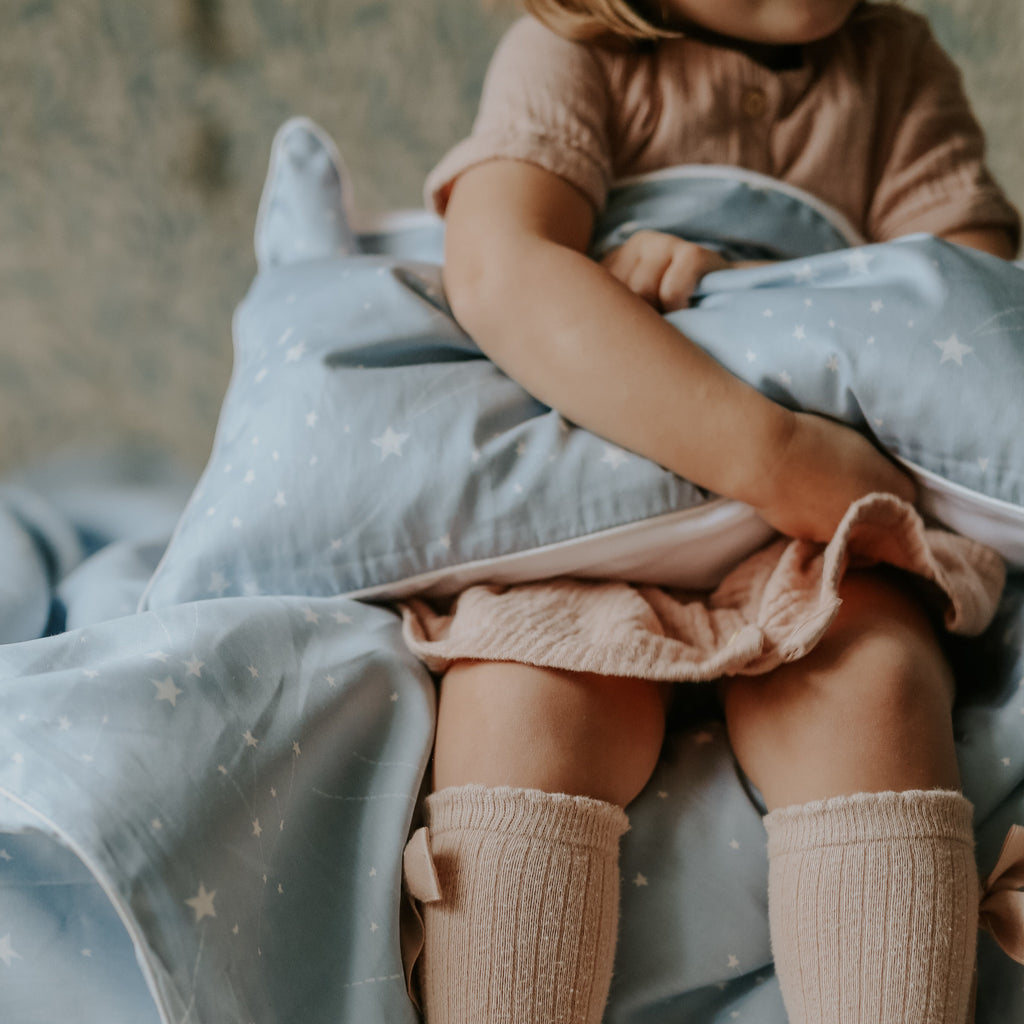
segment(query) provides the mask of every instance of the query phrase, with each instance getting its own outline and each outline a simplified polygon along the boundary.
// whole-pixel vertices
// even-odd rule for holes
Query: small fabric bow
[[[985,882],[980,907],[979,925],[992,935],[1006,954],[1024,966],[1024,890],[1024,840],[1024,827],[1013,825],[1010,829],[1004,841],[996,866]]]

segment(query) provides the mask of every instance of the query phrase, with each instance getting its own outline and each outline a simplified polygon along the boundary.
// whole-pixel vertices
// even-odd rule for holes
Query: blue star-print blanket
[[[185,498],[184,481],[144,460],[112,455],[40,470],[0,490],[0,565],[17,586],[0,590],[0,949],[0,1018],[7,1024],[72,1021],[76,1024],[350,1024],[415,1024],[399,950],[400,856],[415,808],[432,736],[434,686],[406,653],[391,611],[342,597],[261,596],[213,598],[139,613],[133,611]],[[623,846],[622,939],[607,1021],[617,1024],[702,1024],[713,1020],[785,1024],[767,935],[764,837],[757,809],[737,777],[717,714],[698,692],[681,704],[654,779],[631,810],[632,829]],[[997,621],[982,639],[950,647],[965,689],[956,721],[966,791],[977,807],[979,865],[987,873],[1009,824],[1024,819],[1024,576],[1012,575]],[[1024,1013],[1020,968],[981,936],[979,1023],[1004,1024]]]
[[[208,467],[195,488],[149,458],[113,454],[26,473],[0,490],[0,1020],[165,1024],[415,1024],[400,957],[401,851],[413,821],[433,735],[433,683],[402,646],[394,613],[365,599],[507,565],[564,566],[577,541],[601,541],[576,568],[601,567],[610,540],[668,518],[692,561],[727,534],[743,541],[714,548],[723,562],[765,539],[750,518],[658,468],[568,425],[495,370],[451,319],[439,284],[440,226],[428,218],[364,232],[353,229],[343,170],[329,140],[308,121],[292,121],[278,134],[255,237],[260,273],[235,318],[236,364]],[[696,307],[674,315],[681,327],[776,398],[850,420],[918,467],[935,513],[979,535],[991,527],[1011,559],[1021,552],[1020,310],[1024,270],[924,237],[859,249],[841,219],[771,182],[700,169],[631,183],[614,194],[594,251],[643,226],[675,230],[738,254],[777,257],[776,266],[709,278]],[[634,806],[623,854],[622,938],[607,1019],[611,1024],[784,1023],[767,937],[765,843],[758,809],[736,774],[714,705],[699,691],[683,694],[656,777]],[[977,809],[979,866],[989,871],[1009,823],[1024,819],[1024,574],[1012,573],[998,618],[982,639],[949,646],[962,688],[956,722],[965,786]],[[982,938],[978,1024],[1024,1018],[1021,970]]]

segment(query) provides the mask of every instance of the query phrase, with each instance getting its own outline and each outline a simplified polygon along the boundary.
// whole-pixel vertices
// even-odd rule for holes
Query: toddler
[[[822,418],[785,410],[735,378],[663,320],[661,312],[685,306],[702,275],[729,266],[720,256],[678,237],[640,231],[598,265],[584,254],[612,180],[677,164],[724,164],[757,171],[808,191],[837,209],[872,242],[922,230],[1009,259],[1018,247],[1018,216],[984,168],[982,138],[956,71],[921,18],[893,4],[833,0],[522,0],[528,15],[511,28],[492,61],[473,132],[432,172],[427,190],[447,224],[445,283],[455,316],[496,364],[568,419],[721,495],[747,502],[784,535],[825,543],[853,501],[876,491],[914,500],[912,481],[860,434]],[[969,805],[960,792],[951,721],[953,681],[927,616],[894,571],[851,571],[841,583],[841,612],[809,655],[760,676],[736,676],[719,683],[728,733],[737,761],[767,802],[770,925],[777,972],[791,1024],[964,1024],[969,1013],[978,899]],[[418,979],[428,1024],[597,1024],[603,1016],[614,957],[619,893],[618,850],[629,805],[655,769],[665,727],[666,689],[656,681],[498,661],[461,660],[443,674],[428,819],[441,899],[424,904],[425,944]]]

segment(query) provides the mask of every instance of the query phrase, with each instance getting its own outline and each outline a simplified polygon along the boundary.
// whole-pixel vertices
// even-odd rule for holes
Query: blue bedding
[[[434,683],[402,645],[397,617],[387,606],[348,596],[540,551],[542,566],[569,540],[598,536],[603,542],[664,516],[690,513],[694,546],[714,522],[742,531],[750,520],[724,518],[716,498],[563,422],[498,373],[453,324],[438,286],[439,226],[428,221],[377,232],[353,231],[338,154],[316,127],[300,120],[278,135],[256,238],[261,273],[236,316],[237,365],[208,467],[197,487],[152,458],[114,453],[36,469],[0,487],[0,1020],[10,1024],[71,1019],[82,1024],[348,1024],[414,1024],[400,951],[402,847],[415,819],[433,732]],[[756,181],[700,173],[634,183],[615,196],[603,234],[606,244],[642,223],[683,224],[710,243],[789,258],[766,270],[716,276],[680,326],[727,340],[738,308],[747,327],[730,357],[782,398],[856,421],[935,478],[937,491],[997,519],[1010,547],[1021,544],[1019,414],[994,389],[1020,387],[1020,271],[923,237],[851,252],[845,226],[804,198]],[[767,934],[765,841],[758,808],[735,771],[715,705],[699,687],[679,692],[672,728],[654,778],[633,807],[624,849],[621,940],[608,1024],[704,1024],[737,1020],[785,1024]],[[1012,571],[997,620],[981,639],[949,641],[961,688],[956,727],[966,792],[976,807],[979,868],[990,871],[1009,824],[1024,821],[1024,573]],[[978,1024],[1024,1019],[1023,972],[982,937]],[[884,348],[902,353],[898,372],[873,361]],[[884,329],[870,305],[877,300],[899,316]],[[723,560],[758,542],[753,530]]]

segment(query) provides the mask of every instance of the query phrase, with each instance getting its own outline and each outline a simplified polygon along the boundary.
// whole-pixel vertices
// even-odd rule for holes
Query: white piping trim
[[[1012,568],[1024,570],[1024,507],[977,492],[963,485],[948,480],[898,455],[897,460],[907,468],[920,485],[919,507],[924,513],[948,528],[993,548],[999,552]]]
[[[719,164],[696,165],[686,164],[622,178],[613,182],[611,190],[652,181],[668,181],[681,179],[712,178],[716,180],[731,179],[762,190],[774,191],[800,201],[818,213],[853,245],[867,244],[867,240],[839,210],[805,190],[756,171]]]
[[[417,595],[451,595],[479,583],[498,584],[526,582],[559,576],[627,580],[632,583],[680,586],[690,589],[712,589],[736,563],[765,544],[775,533],[748,505],[718,497],[698,506],[647,518],[566,540],[514,553],[466,562],[338,595],[357,600],[394,600]],[[700,540],[699,556],[686,543]]]

